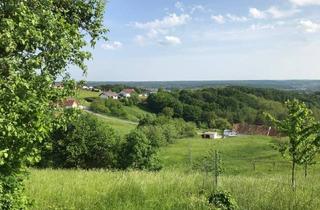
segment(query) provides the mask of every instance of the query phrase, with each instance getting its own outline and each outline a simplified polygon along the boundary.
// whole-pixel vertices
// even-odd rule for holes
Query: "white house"
[[[110,89],[109,91],[101,93],[100,96],[100,98],[105,99],[112,99],[117,100],[118,98],[118,94],[114,92],[113,93]]]
[[[123,89],[119,94],[119,96],[126,98],[132,97],[130,96],[136,91],[133,89]]]
[[[223,135],[225,137],[233,137],[237,136],[237,132],[232,130],[224,130]]]
[[[201,138],[208,139],[220,139],[223,137],[217,132],[204,132],[201,136],[203,137]]]

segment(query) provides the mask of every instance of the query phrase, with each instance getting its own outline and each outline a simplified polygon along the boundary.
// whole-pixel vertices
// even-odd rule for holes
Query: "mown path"
[[[116,117],[112,117],[97,113],[91,111],[87,109],[82,109],[86,112],[92,114],[101,118],[104,118],[110,120],[118,121],[124,123],[135,125],[139,125],[137,124],[139,123],[131,121],[117,118]]]

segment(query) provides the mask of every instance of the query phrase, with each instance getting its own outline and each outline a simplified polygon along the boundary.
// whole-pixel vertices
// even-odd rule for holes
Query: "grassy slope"
[[[256,169],[256,173],[273,173],[277,171],[283,170],[283,167],[288,168],[288,162],[284,161],[283,160],[279,153],[272,148],[273,143],[275,140],[269,137],[255,136],[243,136],[241,137],[217,140],[205,140],[200,138],[178,140],[176,144],[170,145],[166,148],[163,148],[160,154],[163,162],[166,167],[183,168],[190,168],[190,162],[196,163],[205,155],[211,151],[216,150],[220,152],[225,173],[233,175],[238,174],[245,174],[243,173],[252,174],[253,172],[253,161],[255,161]],[[274,162],[276,163],[274,168]]]
[[[127,115],[126,119],[134,122],[138,122],[140,117],[145,116],[143,115],[152,114],[136,106],[123,106],[124,110],[126,111]],[[90,97],[99,97],[99,94],[101,93],[89,91],[83,90],[78,90],[76,94],[76,98],[79,100],[82,105],[90,107],[90,103],[85,100],[85,98]],[[109,116],[111,115],[107,115],[105,116]]]
[[[131,122],[123,120],[113,117],[109,117],[101,115],[96,116],[103,122],[115,129],[120,135],[124,135],[127,134],[137,126],[138,125],[133,122]]]
[[[65,170],[32,170],[30,179],[27,182],[27,193],[30,198],[34,199],[34,205],[33,209],[39,210],[46,209],[66,209],[70,210],[75,209],[80,210],[88,209],[99,210],[103,209],[118,210],[147,210],[151,209],[160,210],[210,209],[206,198],[212,187],[211,176],[207,177],[198,173],[184,173],[174,170],[167,170],[156,173],[131,171],[130,172],[87,171]],[[241,209],[252,210],[266,209],[281,210],[285,209],[308,210],[313,210],[320,209],[320,198],[317,196],[320,191],[319,175],[311,176],[305,180],[303,177],[299,177],[298,183],[303,183],[303,187],[300,184],[295,194],[293,193],[288,184],[288,177],[283,175],[279,176],[269,176],[253,177],[239,175],[241,176],[225,176],[220,179],[220,186],[224,189],[232,193]]]
[[[320,209],[320,199],[317,195],[320,191],[319,175],[315,175],[318,170],[313,169],[308,179],[303,179],[301,170],[299,173],[298,188],[296,195],[290,190],[288,164],[279,163],[282,159],[278,153],[271,148],[272,137],[245,136],[231,139],[219,140],[205,140],[198,138],[180,140],[175,144],[161,149],[160,156],[165,167],[162,171],[157,173],[141,172],[84,171],[78,170],[32,170],[30,178],[27,182],[27,195],[35,201],[34,209],[131,209],[169,209],[210,209],[205,196],[212,186],[212,179],[211,174],[201,173],[190,170],[190,163],[195,163],[212,149],[219,150],[223,159],[225,171],[219,182],[223,189],[230,191],[237,201],[241,209]],[[134,129],[135,125],[112,117],[100,118],[123,135]],[[257,163],[255,172],[252,167],[252,160],[267,160],[272,162],[265,162]],[[272,164],[273,160],[277,163],[275,169]]]

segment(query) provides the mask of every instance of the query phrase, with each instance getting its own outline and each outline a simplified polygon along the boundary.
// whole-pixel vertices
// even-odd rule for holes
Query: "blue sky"
[[[72,75],[77,79],[85,79],[91,81],[136,81],[191,80],[243,80],[266,79],[320,79],[320,0],[182,0],[178,1],[170,0],[108,0],[105,16],[105,24],[110,31],[108,35],[109,42],[100,41],[92,51],[93,59],[87,62],[89,70],[86,79],[77,68],[71,68]]]

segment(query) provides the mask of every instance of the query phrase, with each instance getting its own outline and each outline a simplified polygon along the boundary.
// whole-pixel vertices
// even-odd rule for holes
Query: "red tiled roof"
[[[74,104],[78,105],[78,102],[74,99],[66,99],[68,100],[64,101],[64,106],[69,107],[74,105]]]
[[[133,89],[123,89],[122,92],[130,94],[136,91]]]

